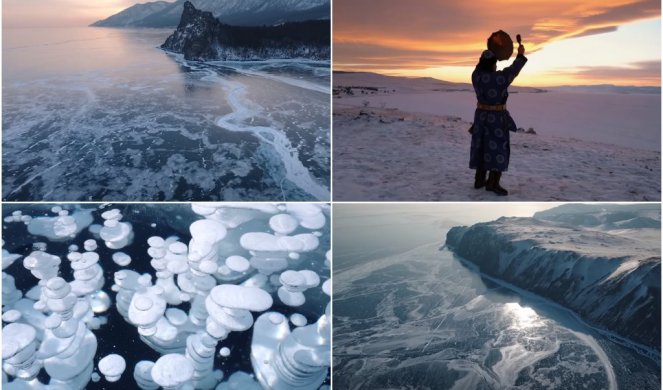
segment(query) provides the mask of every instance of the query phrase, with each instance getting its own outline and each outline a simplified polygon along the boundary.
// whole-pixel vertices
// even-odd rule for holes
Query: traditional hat
[[[514,48],[513,42],[510,36],[505,32],[500,30],[491,34],[487,41],[487,48],[494,53],[498,60],[508,60],[511,56],[513,54]]]

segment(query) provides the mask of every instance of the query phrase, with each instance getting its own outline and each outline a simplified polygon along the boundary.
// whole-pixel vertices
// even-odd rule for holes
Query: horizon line
[[[658,88],[659,90],[662,88],[660,83],[657,85],[638,85],[628,84],[624,85],[608,83],[599,83],[593,84],[590,83],[586,84],[571,84],[549,85],[543,86],[523,85],[517,84],[512,86],[517,87],[523,87],[543,89],[544,88],[575,87],[586,87],[605,86],[639,88]],[[471,82],[464,82],[452,81],[432,76],[419,76],[397,75],[365,70],[354,70],[332,69],[332,73],[340,72],[343,73],[361,73],[372,74],[387,77],[410,79],[431,79],[454,84],[462,84],[471,85]]]

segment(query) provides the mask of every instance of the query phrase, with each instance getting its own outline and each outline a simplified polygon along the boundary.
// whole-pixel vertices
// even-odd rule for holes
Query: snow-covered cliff
[[[330,18],[330,0],[191,0],[194,6],[199,9],[210,12],[223,23],[246,26],[275,25],[287,22]],[[157,28],[177,26],[178,22],[183,11],[185,0],[178,0],[174,2],[159,1],[137,4],[107,18],[96,22],[91,26],[104,27],[148,27]]]
[[[330,28],[329,21],[310,21],[286,23],[278,26],[266,27],[231,26],[221,23],[209,12],[198,10],[191,2],[187,1],[184,6],[180,22],[176,30],[161,47],[166,50],[184,55],[186,60],[259,60],[279,58],[304,58],[320,60],[329,59],[330,51]]]
[[[539,214],[538,218],[502,218],[491,222],[453,228],[447,233],[446,245],[461,257],[477,265],[481,272],[550,299],[572,310],[589,323],[635,342],[660,351],[661,299],[660,210],[650,205],[627,205],[608,210],[604,208],[589,210],[581,205],[572,205],[580,210],[565,209]],[[650,228],[652,221],[659,220],[658,227]],[[563,220],[544,220],[539,218]]]

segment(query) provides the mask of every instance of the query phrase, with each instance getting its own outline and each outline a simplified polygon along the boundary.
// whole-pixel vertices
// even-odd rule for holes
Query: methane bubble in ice
[[[98,369],[108,382],[115,382],[119,380],[126,367],[125,359],[121,356],[116,354],[110,354],[101,359],[98,364]]]
[[[31,205],[3,205],[2,291],[3,389],[125,389],[304,390],[328,389],[330,360],[330,295],[329,206],[316,204],[195,203],[188,205],[177,204]]]

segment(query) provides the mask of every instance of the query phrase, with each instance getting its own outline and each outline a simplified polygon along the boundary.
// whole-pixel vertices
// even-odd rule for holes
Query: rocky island
[[[183,12],[178,27],[161,47],[166,51],[183,54],[185,59],[202,61],[219,60],[240,61],[273,59],[302,58],[316,60],[328,60],[330,56],[330,20],[314,20],[298,22],[289,22],[274,26],[232,26],[221,22],[210,13],[196,9],[192,3],[188,1],[184,3]]]

